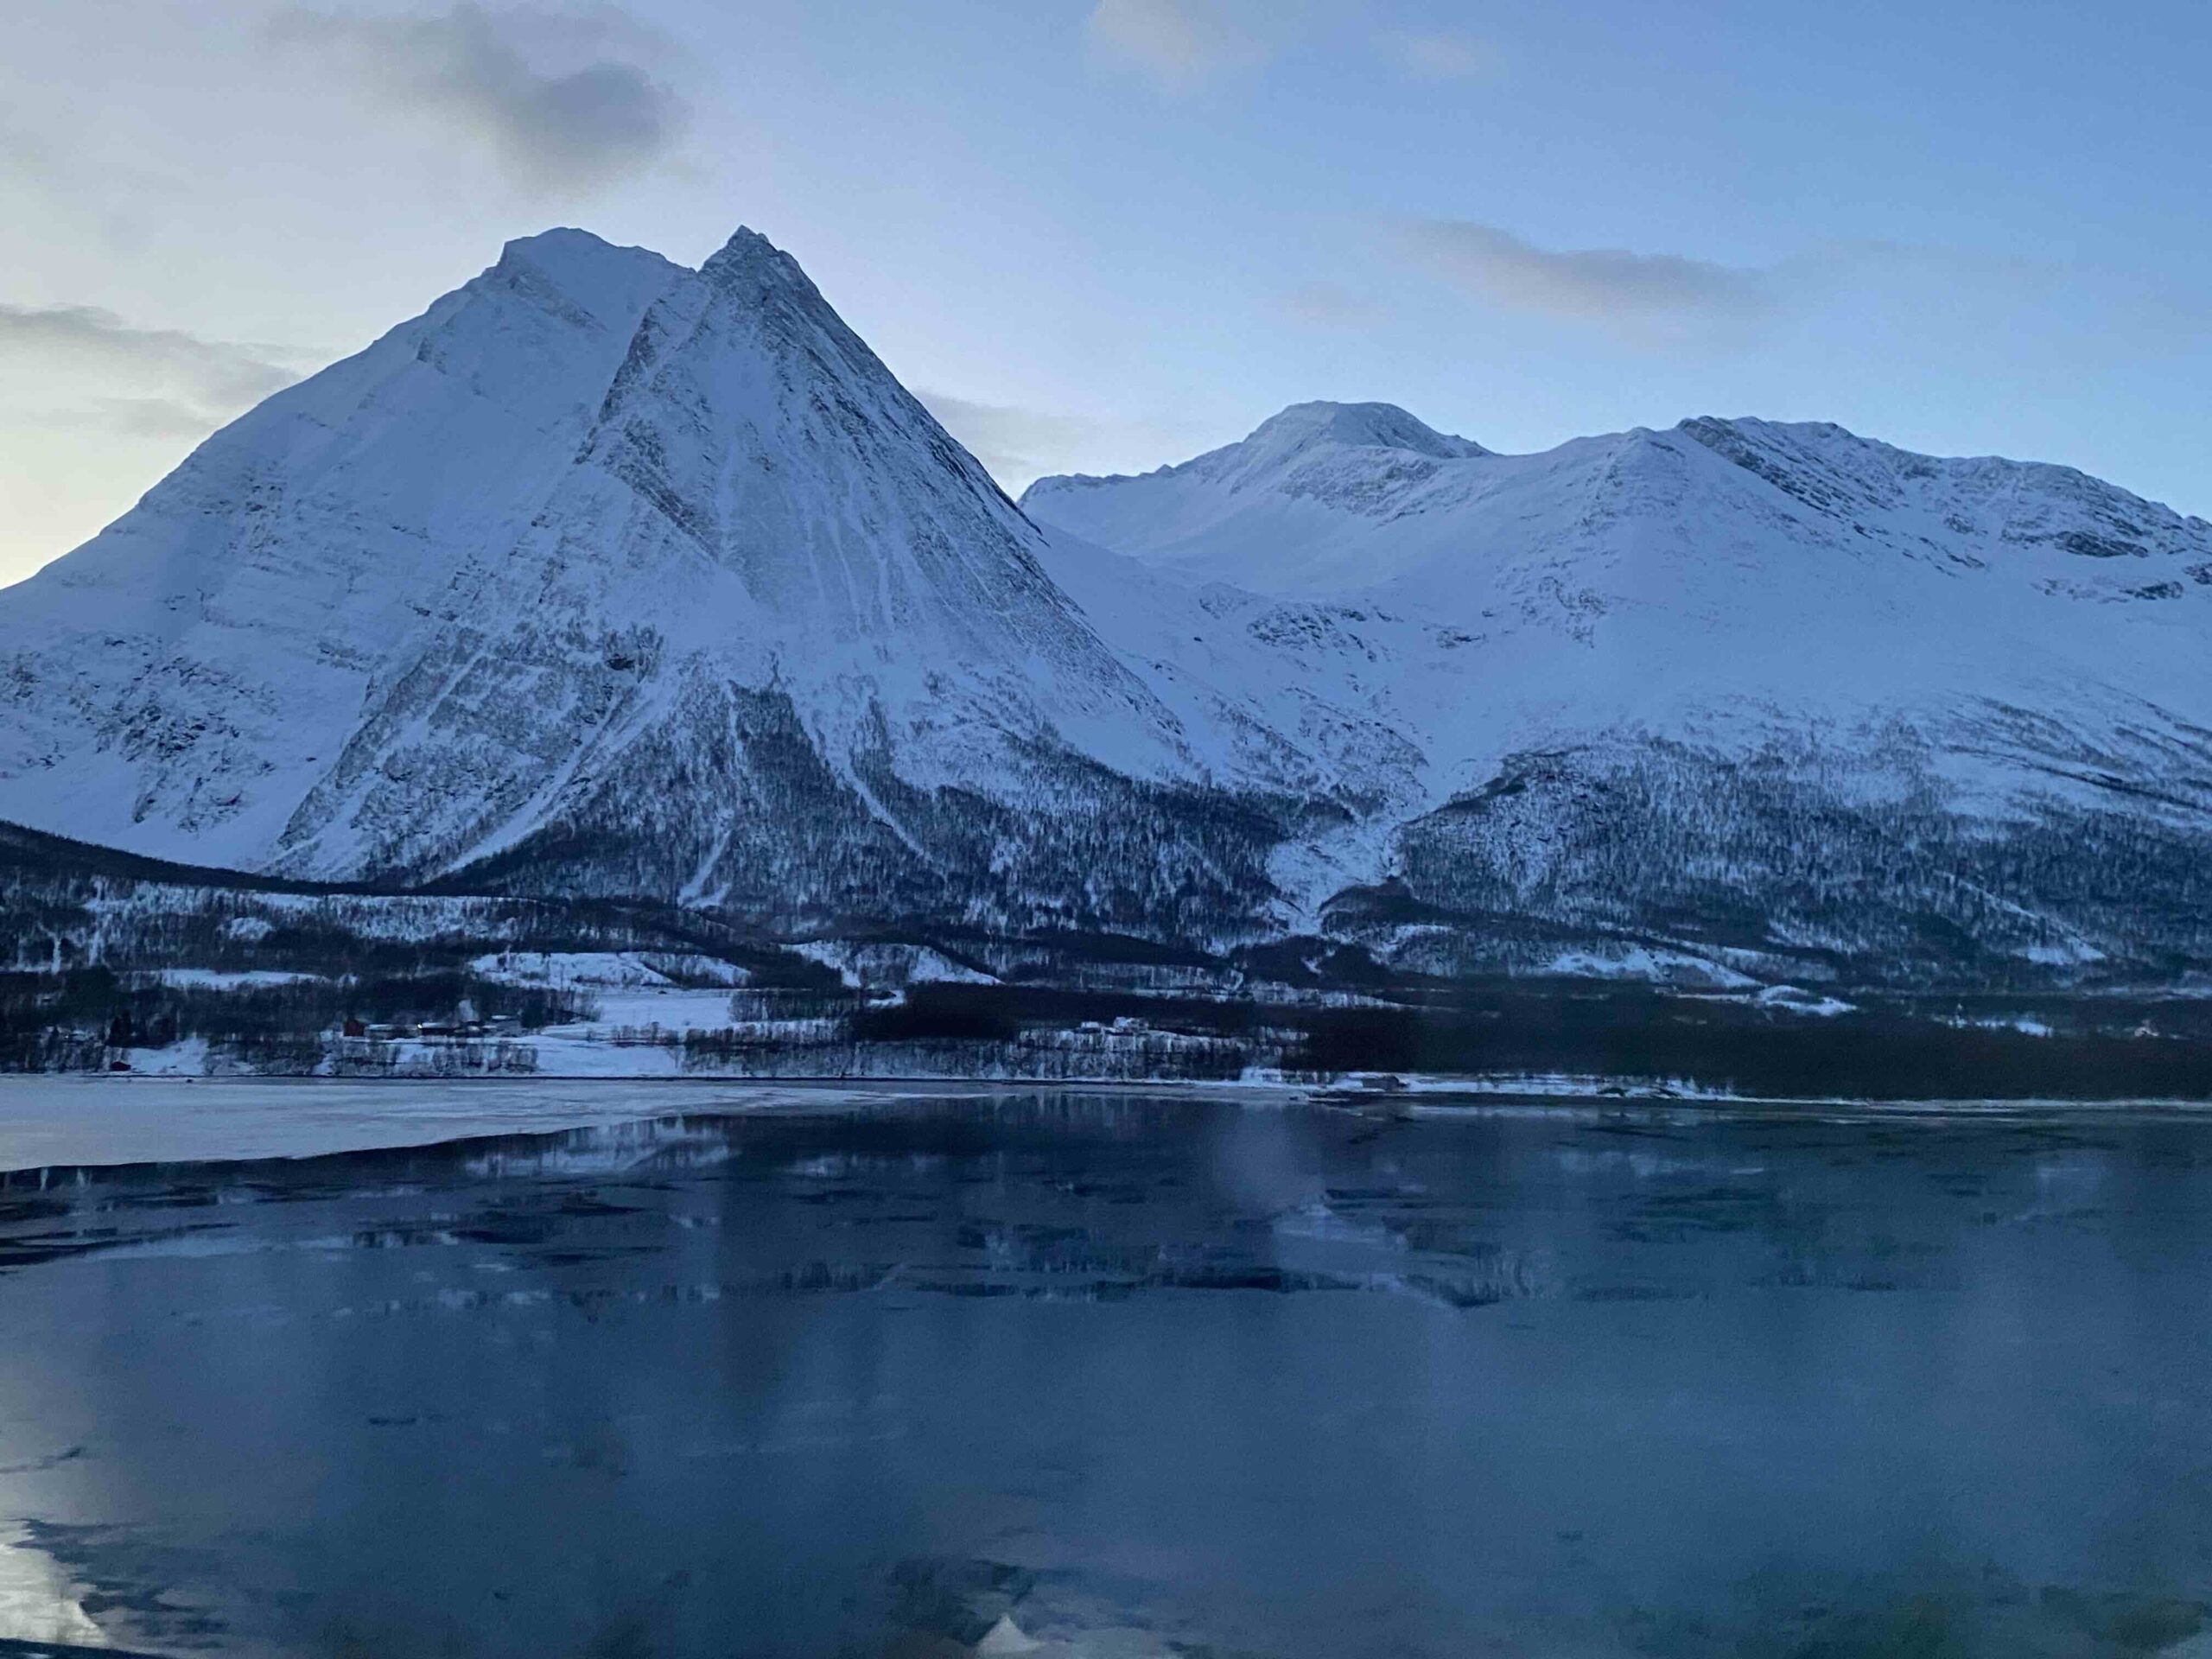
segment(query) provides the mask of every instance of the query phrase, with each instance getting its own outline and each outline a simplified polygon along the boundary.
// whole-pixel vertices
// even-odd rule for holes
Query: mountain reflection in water
[[[2212,1121],[2143,1112],[1855,1117],[1644,1108],[1386,1116],[1141,1094],[1010,1091],[883,1100],[817,1114],[700,1117],[292,1161],[31,1172],[0,1182],[0,1637],[181,1653],[552,1656],[1087,1654],[1753,1656],[2205,1655],[2212,1587]]]

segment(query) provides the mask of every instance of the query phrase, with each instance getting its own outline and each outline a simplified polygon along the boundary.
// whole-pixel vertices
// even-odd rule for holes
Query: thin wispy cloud
[[[1388,30],[1379,39],[1384,56],[1414,79],[1442,82],[1487,78],[1497,73],[1502,61],[1496,48],[1485,41],[1461,33]]]
[[[293,7],[277,15],[270,35],[347,73],[373,98],[396,111],[429,121],[486,153],[518,189],[536,198],[585,195],[639,175],[671,155],[690,122],[689,104],[653,71],[669,49],[655,33],[609,6],[575,13],[528,7],[496,10],[466,0],[442,11],[368,18]]]
[[[304,366],[303,354],[283,347],[210,340],[181,330],[142,328],[101,308],[73,305],[33,307],[0,303],[0,358],[19,397],[40,385],[62,390],[73,385],[99,385],[124,389],[118,395],[203,416],[207,427],[218,423],[300,378]]]
[[[1087,31],[1091,47],[1103,56],[1137,68],[1172,91],[1188,91],[1227,69],[1249,66],[1265,55],[1262,38],[1222,0],[1098,0],[1088,18]]]
[[[1906,319],[1923,326],[1937,318],[1950,346],[2005,352],[2022,334],[2088,325],[2103,341],[2125,340],[2132,352],[2165,354],[2200,349],[2212,336],[2212,296],[2196,286],[2088,265],[1975,249],[1862,238],[1827,238],[1768,264],[1742,267],[1680,255],[1615,249],[1547,250],[1497,226],[1434,219],[1398,226],[1395,245],[1407,264],[1493,309],[1589,327],[1632,345],[1731,346],[1831,318],[1862,339],[1872,339]],[[1300,292],[1324,296],[1333,285],[1321,283]],[[1315,306],[1311,321],[1327,321],[1326,302]]]
[[[1481,301],[1501,309],[1640,332],[1755,323],[1775,309],[1778,297],[1776,271],[1734,266],[1669,253],[1648,253],[1615,248],[1557,250],[1540,247],[1500,227],[1459,220],[1428,220],[1406,226],[1404,245],[1417,263]]]

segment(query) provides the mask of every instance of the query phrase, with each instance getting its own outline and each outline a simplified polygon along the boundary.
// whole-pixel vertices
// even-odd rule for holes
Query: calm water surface
[[[1406,1117],[1196,1098],[1032,1091],[897,1099],[286,1161],[18,1174],[0,1184],[0,1635],[169,1653],[622,1656],[1039,1653],[1840,1659],[1842,1656],[2205,1656],[2212,1642],[2212,1121],[2129,1112],[1935,1118],[1536,1109]]]

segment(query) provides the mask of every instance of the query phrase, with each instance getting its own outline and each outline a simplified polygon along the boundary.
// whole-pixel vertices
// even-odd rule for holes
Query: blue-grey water
[[[1936,1117],[1526,1107],[1436,1116],[1033,1090],[857,1103],[282,1161],[20,1173],[0,1181],[0,1636],[171,1653],[475,1656],[930,1655],[1038,1653],[1834,1659],[2212,1654],[2212,1121],[2123,1110]]]

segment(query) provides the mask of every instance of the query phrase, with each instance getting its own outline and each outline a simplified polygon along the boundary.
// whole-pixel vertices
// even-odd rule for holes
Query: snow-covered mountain
[[[0,817],[150,855],[304,876],[425,880],[460,870],[523,888],[646,894],[782,917],[918,914],[1158,929],[1187,912],[1193,929],[1268,909],[1273,829],[1216,775],[1274,781],[1293,818],[1328,812],[1334,780],[1255,723],[1216,720],[1202,692],[1153,685],[1112,652],[1040,569],[1039,532],[839,320],[791,259],[744,230],[699,271],[563,230],[511,245],[494,267],[356,356],[274,397],[214,437],[102,536],[0,597]]]
[[[0,821],[186,865],[467,893],[649,899],[779,936],[1134,937],[1166,962],[1261,951],[1266,973],[1655,972],[1689,977],[2167,978],[2212,963],[2212,529],[2063,468],[1916,457],[1827,428],[1706,420],[1503,456],[1382,404],[1296,406],[1236,445],[1139,479],[1043,480],[1016,507],[847,327],[790,258],[746,231],[697,270],[563,230],[512,244],[495,266],[375,343],[226,428],[95,540],[0,595]]]
[[[1022,505],[1055,534],[1054,575],[1088,605],[1139,571],[1210,619],[1206,644],[1293,663],[1301,694],[1385,726],[1411,747],[1426,807],[1390,828],[1375,882],[1335,906],[1332,922],[1403,963],[1458,969],[1533,923],[1739,950],[1748,966],[1774,950],[1838,960],[1884,952],[2076,964],[2202,948],[2212,887],[2212,527],[2063,467],[1913,455],[1831,427],[1707,419],[1571,442],[1539,455],[1497,455],[1386,405],[1305,404],[1283,411],[1242,442],[1138,478],[1040,480]],[[1154,650],[1189,650],[1179,622]]]
[[[1044,479],[1024,496],[1025,509],[1062,537],[1102,545],[1192,590],[1220,583],[1278,602],[1246,625],[1262,635],[1307,631],[1326,619],[1360,633],[1357,646],[1306,656],[1310,673],[1336,657],[1353,676],[1343,690],[1387,711],[1459,785],[1482,782],[1505,749],[1630,720],[1651,726],[1745,714],[1761,725],[1773,709],[1832,722],[1965,712],[2001,699],[2049,712],[2095,702],[2112,723],[2212,725],[2212,527],[2062,467],[1915,456],[1830,427],[1707,419],[1572,442],[1541,455],[1497,456],[1386,406],[1306,404],[1278,414],[1243,442],[1137,479]],[[1052,568],[1081,586],[1080,560],[1063,556]]]

